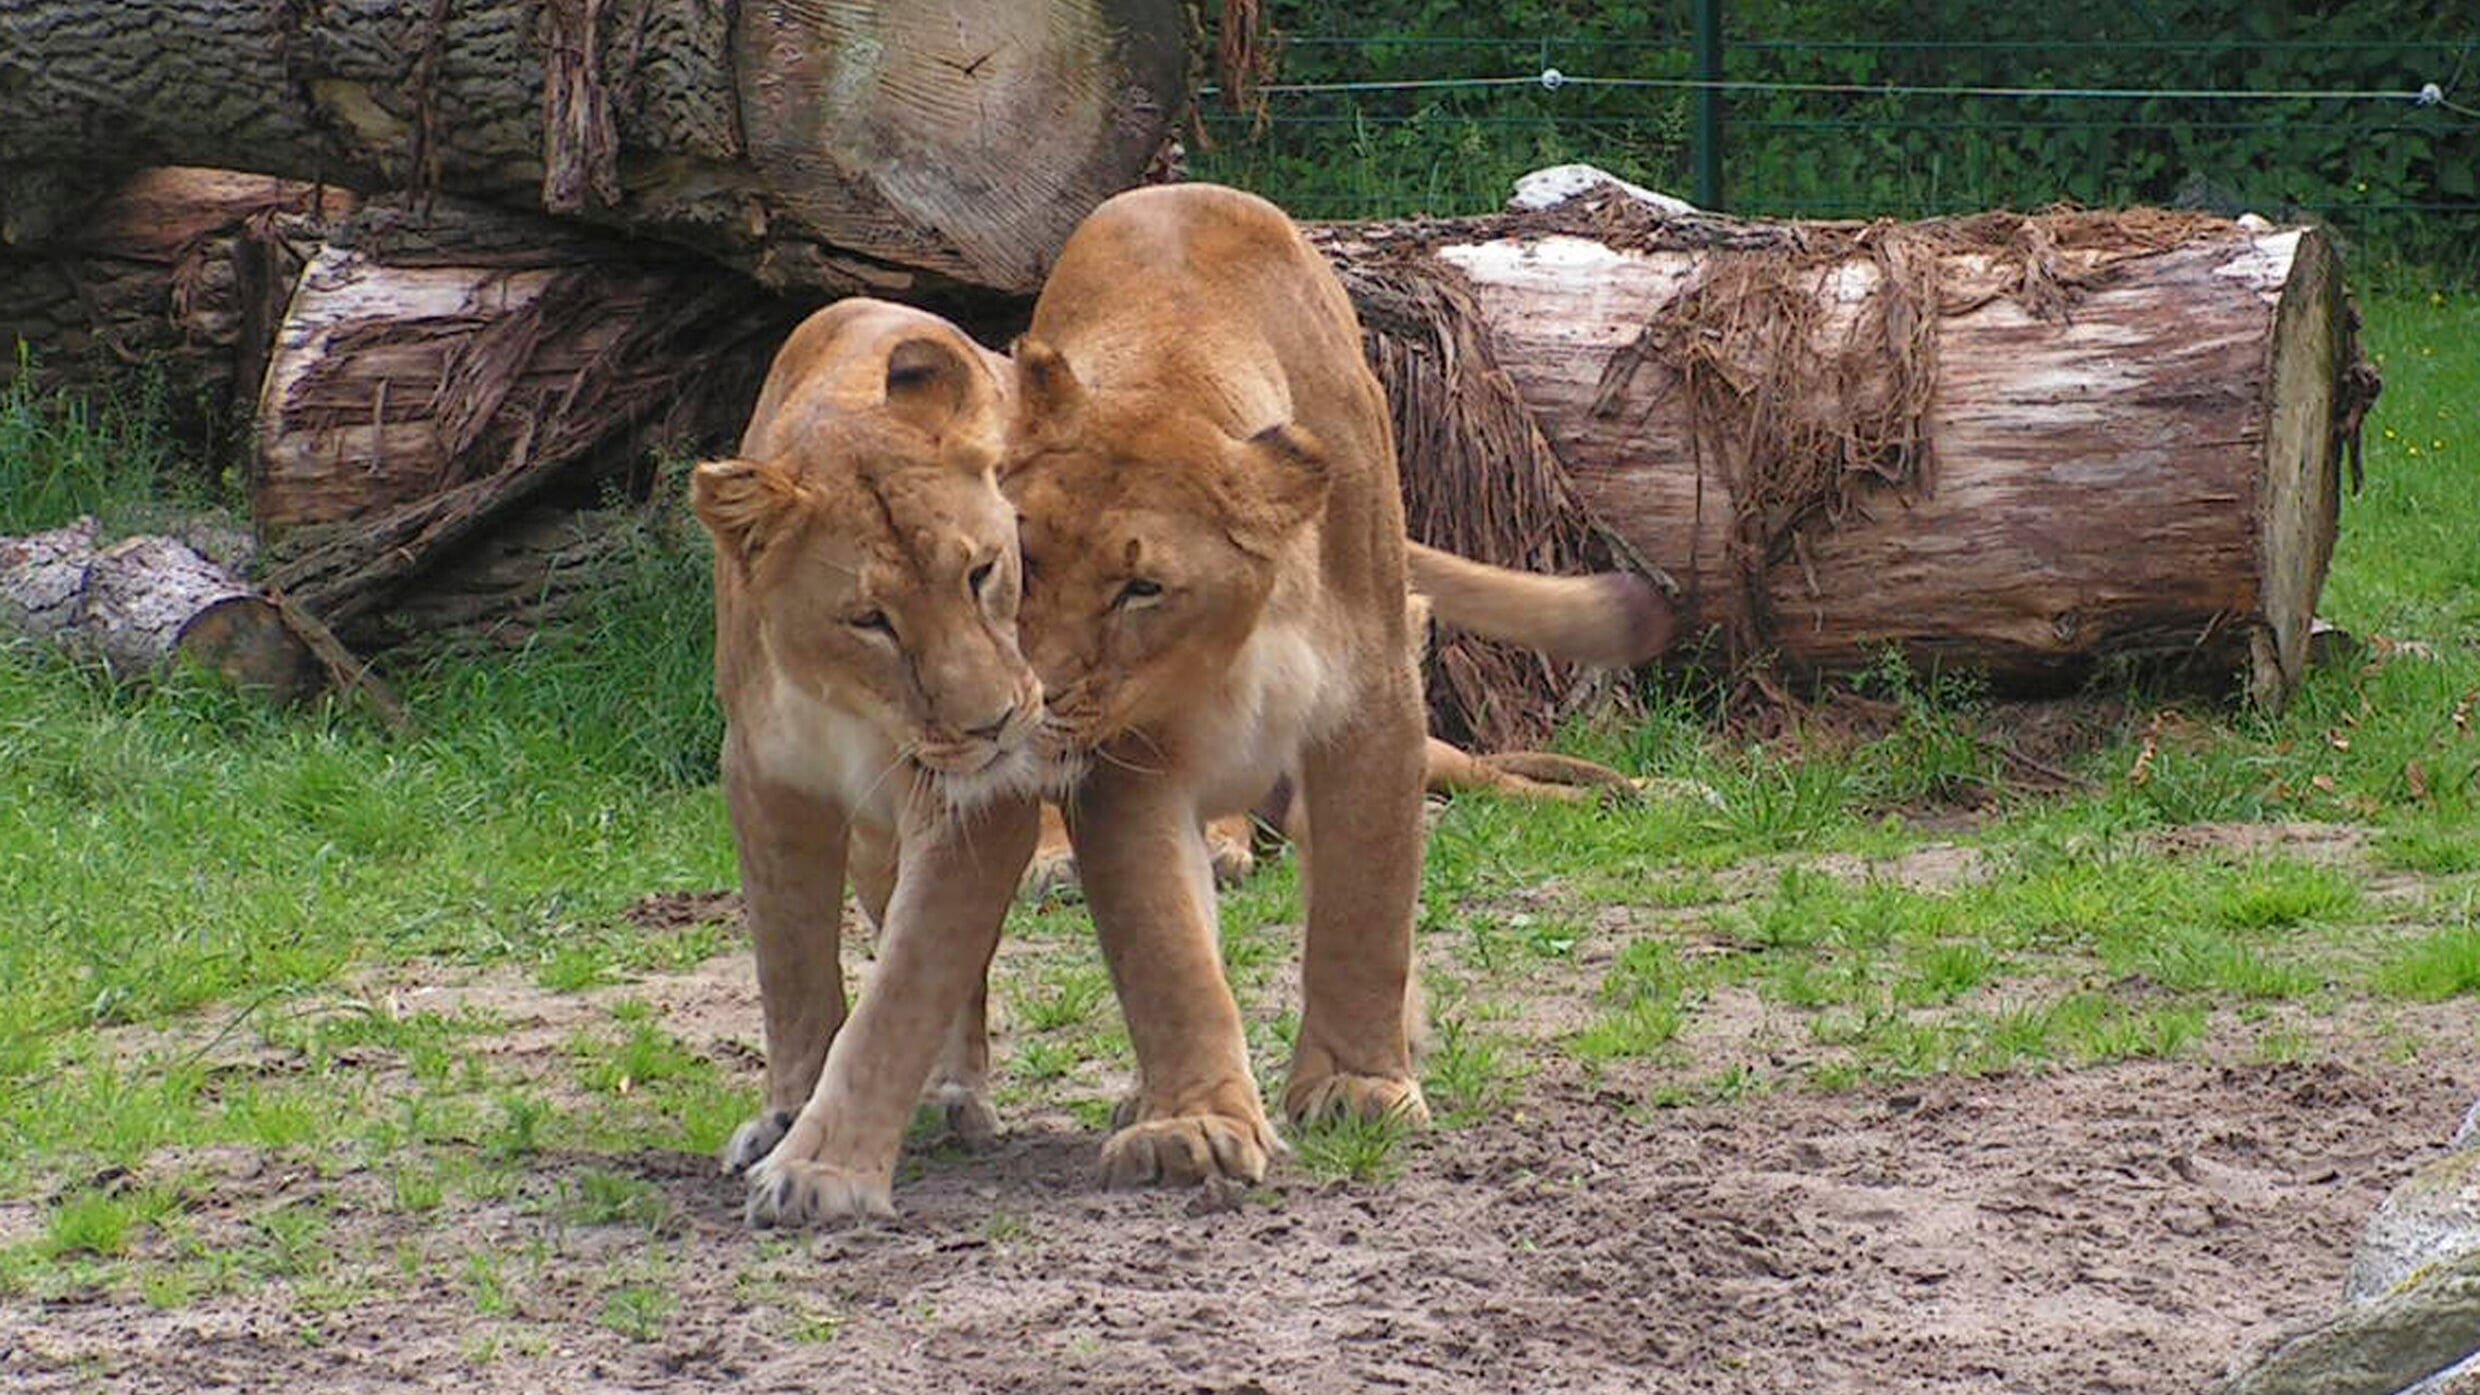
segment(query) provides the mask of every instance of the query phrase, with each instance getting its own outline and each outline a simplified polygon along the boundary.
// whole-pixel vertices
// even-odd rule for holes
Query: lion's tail
[[[1601,667],[1634,667],[1666,651],[1676,634],[1676,617],[1668,596],[1640,576],[1616,572],[1579,576],[1548,576],[1484,564],[1416,543],[1407,543],[1412,588],[1429,597],[1438,620],[1483,637],[1532,648],[1555,658]]]

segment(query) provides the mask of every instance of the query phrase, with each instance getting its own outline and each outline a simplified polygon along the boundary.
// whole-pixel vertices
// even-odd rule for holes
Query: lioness
[[[892,1213],[890,1183],[904,1130],[937,1057],[936,1097],[965,1132],[989,1130],[982,997],[986,969],[1037,827],[1029,739],[1041,710],[1041,689],[1014,642],[1020,578],[1014,513],[993,482],[1006,412],[998,361],[942,319],[888,303],[846,299],[810,317],[779,351],[736,458],[697,466],[692,504],[716,543],[717,686],[728,723],[722,761],[763,1001],[768,1083],[766,1112],[736,1133],[725,1161],[749,1172],[748,1215],[753,1225]],[[849,1023],[837,946],[847,855],[861,903],[883,932],[870,988]]]
[[[1276,1143],[1251,1076],[1239,1013],[1222,976],[1200,817],[1245,809],[1285,777],[1297,793],[1307,920],[1302,1012],[1283,1105],[1295,1121],[1323,1115],[1427,1117],[1411,1058],[1412,922],[1422,863],[1425,727],[1405,597],[1411,585],[1433,597],[1442,619],[1493,634],[1521,625],[1537,643],[1543,606],[1578,621],[1557,636],[1570,657],[1634,663],[1668,642],[1667,612],[1650,586],[1625,578],[1525,578],[1407,544],[1389,418],[1341,284],[1280,211],[1257,197],[1209,185],[1134,190],[1103,203],[1067,241],[1016,353],[1018,410],[1000,480],[1019,510],[1027,584],[1019,638],[1046,686],[1048,751],[1072,785],[1064,804],[1087,895],[1138,1057],[1139,1083],[1103,1153],[1104,1177],[1113,1184],[1261,1177]]]

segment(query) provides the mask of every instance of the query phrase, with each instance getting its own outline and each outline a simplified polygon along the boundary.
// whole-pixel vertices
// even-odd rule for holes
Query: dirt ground
[[[2480,1082],[2468,1012],[2444,1009],[2395,1022],[2388,1045],[2298,1066],[2149,1063],[1825,1096],[1786,1091],[1707,1106],[1650,1111],[1549,1060],[1502,1117],[1415,1140],[1391,1183],[1319,1183],[1294,1163],[1254,1195],[1103,1193],[1089,1176],[1099,1137],[1062,1113],[1015,1119],[996,1152],[935,1160],[899,1188],[899,1227],[755,1238],[740,1225],[738,1188],[697,1155],[549,1156],[502,1202],[425,1216],[381,1205],[379,1180],[233,1158],[212,1204],[239,1215],[319,1195],[335,1216],[324,1244],[371,1253],[554,1250],[510,1295],[513,1311],[485,1318],[448,1266],[325,1298],[276,1284],[158,1309],[130,1299],[0,1305],[0,1386],[13,1391],[540,1391],[699,1390],[1335,1392],[1346,1391],[2187,1392],[2209,1387],[2239,1349],[2334,1302],[2362,1219],[2397,1179],[2440,1148]],[[728,954],[653,989],[674,1032],[741,1062],[756,1005],[744,958]],[[618,1170],[654,1182],[673,1210],[660,1226],[558,1227],[543,1202],[580,1174]],[[676,1305],[648,1338],[592,1321],[611,1269],[653,1250]],[[508,1049],[549,1051],[590,1001],[499,986],[496,1009],[523,1023]],[[798,1331],[785,1304],[827,1317]]]

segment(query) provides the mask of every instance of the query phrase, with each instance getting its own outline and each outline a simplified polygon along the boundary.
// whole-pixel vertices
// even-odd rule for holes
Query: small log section
[[[1082,213],[1147,170],[1185,103],[1185,23],[1175,0],[882,0],[458,0],[346,0],[318,5],[17,0],[0,18],[0,241],[27,246],[79,226],[87,199],[130,170],[164,164],[222,167],[375,191],[439,192],[682,244],[778,288],[832,294],[1028,293]]]
[[[279,607],[236,576],[177,538],[147,534],[104,545],[92,518],[59,529],[17,538],[0,538],[0,630],[44,638],[103,666],[123,683],[155,678],[178,657],[198,663],[236,685],[286,702],[315,690],[322,678],[310,647],[290,626]]]
[[[1757,223],[1655,210],[1611,190],[1542,211],[1445,222],[1339,225],[1312,230],[1359,302],[1397,412],[1414,527],[1445,521],[1425,539],[1503,561],[1627,558],[1675,578],[1687,617],[1736,665],[1769,658],[1796,675],[1852,673],[1896,650],[1919,669],[1978,670],[2006,691],[2052,690],[2076,683],[2104,659],[2175,659],[2209,674],[2240,674],[2255,701],[2278,706],[2304,673],[2309,629],[2334,542],[2342,472],[2377,381],[2360,357],[2335,250],[2321,232],[2170,212],[1999,214],[1915,224]],[[1442,450],[1484,456],[1515,493],[1474,519],[1456,517],[1468,485],[1422,499]],[[1415,333],[1459,346],[1445,378],[1463,390],[1423,392],[1387,346]],[[1452,313],[1406,309],[1420,298],[1449,303]]]

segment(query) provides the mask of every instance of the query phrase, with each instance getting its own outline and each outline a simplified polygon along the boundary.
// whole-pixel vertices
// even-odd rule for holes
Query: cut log
[[[400,208],[376,204],[313,256],[279,322],[258,406],[251,496],[255,521],[273,538],[311,524],[358,523],[482,478],[577,469],[593,475],[634,467],[654,439],[711,437],[741,413],[793,309],[732,274],[691,260],[634,257],[603,239],[565,233],[549,221],[441,202],[415,223]]]
[[[1522,563],[1562,532],[1572,554],[1602,546],[1676,577],[1687,617],[1741,663],[1768,656],[1797,674],[1851,673],[1898,652],[1921,670],[1976,670],[2010,691],[2072,685],[2105,659],[2167,657],[2242,680],[2257,701],[2278,705],[2298,682],[2335,532],[2342,464],[2376,382],[2360,357],[2335,251],[2321,232],[2154,211],[1999,215],[1916,224],[1768,224],[1661,211],[1611,192],[1539,212],[1448,222],[1327,226],[1314,233],[1356,295],[1396,407],[1404,444],[1408,496],[1418,497],[1442,447],[1514,459],[1528,492],[1461,537],[1424,539]],[[1407,308],[1427,297],[1474,316],[1455,375],[1520,402],[1532,435],[1460,402],[1490,393],[1424,394],[1385,350],[1408,334],[1439,336],[1440,315]]]
[[[0,13],[0,231],[15,242],[78,224],[81,200],[118,172],[169,164],[226,167],[378,190],[437,190],[688,244],[777,286],[832,293],[935,294],[942,286],[1028,293],[1074,223],[1099,200],[1140,180],[1185,101],[1186,26],[1173,0],[951,0],[941,5],[684,0],[364,0],[322,5],[96,4],[89,0],[21,0]]]
[[[99,397],[126,386],[134,373],[152,374],[179,438],[209,455],[232,439],[255,402],[272,326],[322,228],[349,212],[356,201],[345,192],[304,183],[210,169],[171,168],[141,171],[116,187],[72,226],[58,229],[41,245],[0,249],[0,363],[0,380],[13,380],[21,365],[14,346],[28,345],[43,388]]]
[[[592,502],[606,483],[645,469],[652,448],[721,439],[743,421],[769,357],[801,309],[730,272],[689,259],[659,257],[545,220],[438,200],[424,215],[376,200],[313,259],[281,321],[259,405],[251,500],[256,521],[282,556],[266,580],[336,628],[349,629],[464,540],[556,485],[576,502]]]
[[[246,583],[175,538],[147,535],[99,546],[95,522],[84,519],[60,530],[0,541],[0,626],[53,641],[100,664],[124,683],[158,676],[178,655],[220,675],[237,686],[289,701],[316,689],[320,674],[309,648],[292,630],[278,608]]]

